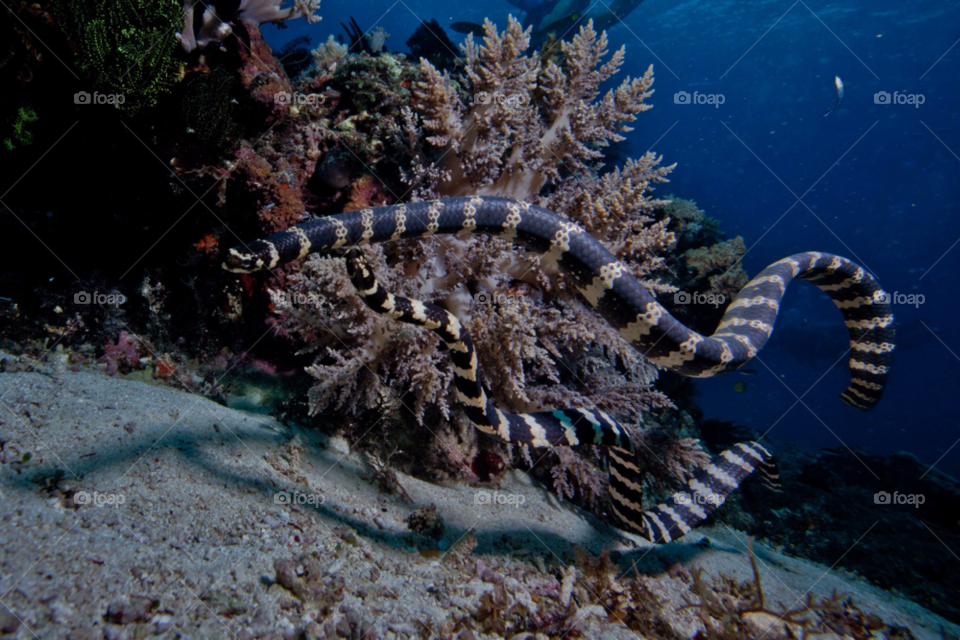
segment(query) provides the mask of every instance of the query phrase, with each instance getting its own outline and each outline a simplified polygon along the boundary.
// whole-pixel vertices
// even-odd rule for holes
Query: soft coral
[[[106,344],[104,348],[105,353],[102,359],[106,362],[107,368],[108,375],[116,375],[121,367],[127,369],[138,366],[139,362],[138,346],[140,341],[138,337],[125,331],[120,331],[116,344]]]

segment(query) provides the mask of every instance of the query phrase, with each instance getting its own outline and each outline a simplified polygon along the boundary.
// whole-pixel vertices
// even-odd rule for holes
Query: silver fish
[[[839,76],[835,76],[835,84],[837,91],[837,100],[835,105],[824,113],[824,117],[825,116],[837,109],[843,99],[845,93],[844,88],[844,84],[842,80]]]

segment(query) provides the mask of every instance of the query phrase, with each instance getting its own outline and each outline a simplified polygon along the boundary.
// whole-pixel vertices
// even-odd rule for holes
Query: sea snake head
[[[257,240],[246,245],[229,249],[222,266],[225,270],[235,273],[250,273],[274,267],[279,261],[279,257],[275,255],[277,250],[272,243]]]

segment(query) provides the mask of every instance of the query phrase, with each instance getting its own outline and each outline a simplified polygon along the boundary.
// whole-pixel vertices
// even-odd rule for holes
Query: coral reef
[[[440,195],[498,195],[533,201],[548,182],[558,183],[562,174],[578,176],[592,172],[589,164],[604,157],[600,148],[621,139],[638,114],[651,107],[643,101],[652,94],[653,71],[651,66],[642,78],[628,79],[601,97],[598,86],[618,72],[626,51],[622,48],[601,64],[608,51],[606,33],[598,35],[589,21],[570,42],[561,42],[562,65],[549,61],[542,67],[539,57],[521,55],[530,46],[530,28],[525,31],[512,16],[502,35],[490,21],[485,21],[484,45],[478,45],[469,33],[463,48],[466,57],[465,74],[472,98],[465,103],[453,86],[448,75],[443,75],[427,61],[421,60],[422,79],[417,86],[418,108],[430,143],[452,153],[442,155],[440,176],[432,186]]]
[[[747,251],[741,236],[733,239],[707,247],[699,247],[691,250],[683,256],[688,266],[694,270],[694,278],[699,280],[706,278],[709,283],[711,293],[723,295],[725,299],[732,299],[739,291],[747,281],[746,274],[738,264],[734,270],[727,270],[732,263],[738,263],[741,256]]]
[[[348,54],[348,47],[338,42],[334,36],[330,35],[327,40],[311,52],[313,59],[314,68],[316,73],[331,73],[336,69],[336,65]]]
[[[747,250],[740,236],[727,240],[722,240],[718,221],[710,218],[691,201],[669,196],[669,200],[653,214],[655,219],[669,221],[667,228],[675,233],[676,241],[674,252],[678,259],[670,266],[676,269],[681,280],[709,284],[709,288],[701,292],[731,300],[749,280],[739,261]]]
[[[288,228],[299,222],[304,209],[304,205],[298,183],[285,173],[276,171],[274,166],[264,158],[245,146],[237,151],[232,166],[233,179],[226,185],[225,198],[237,203],[232,215],[241,228],[257,230],[254,232],[268,234]]]
[[[387,52],[385,42],[390,37],[383,27],[379,26],[366,32],[361,29],[355,18],[351,16],[349,25],[340,24],[350,39],[350,44],[347,50],[352,53],[365,53],[374,56]]]
[[[187,125],[197,136],[201,143],[214,149],[218,152],[225,152],[238,143],[236,138],[239,131],[233,116],[234,102],[232,95],[237,83],[232,75],[223,68],[219,67],[206,74],[196,74],[186,82],[183,100],[183,109]]]
[[[330,39],[315,52],[318,68],[297,86],[327,99],[265,137],[262,151],[242,150],[243,158],[233,167],[225,201],[271,205],[282,221],[271,228],[290,226],[302,205],[266,186],[279,175],[292,194],[306,183],[302,202],[317,213],[353,209],[468,190],[534,200],[578,222],[600,239],[655,293],[673,293],[681,283],[669,270],[680,233],[692,249],[717,240],[714,234],[700,233],[703,215],[674,218],[664,212],[670,203],[649,194],[672,170],[651,153],[601,174],[602,148],[622,137],[651,94],[652,71],[601,96],[598,86],[619,71],[623,50],[607,58],[606,36],[585,25],[554,62],[524,55],[528,37],[513,19],[502,34],[489,22],[484,46],[466,43],[467,65],[459,86],[423,59],[417,69],[392,55],[343,55]],[[571,289],[556,268],[516,253],[506,241],[488,238],[411,240],[367,249],[367,255],[385,286],[399,294],[442,304],[459,316],[475,339],[485,381],[498,404],[512,411],[533,411],[562,406],[597,406],[634,425],[653,412],[674,406],[654,385],[659,374]],[[534,468],[563,495],[601,512],[606,494],[599,455],[591,450],[538,453],[536,465],[527,451],[511,451],[485,440],[474,454],[476,437],[452,429],[465,452],[437,457],[411,457],[412,442],[439,447],[452,425],[451,364],[431,334],[370,314],[354,295],[340,258],[310,255],[300,268],[269,284],[277,329],[315,361],[306,371],[317,380],[307,400],[311,415],[384,416],[407,435],[382,440],[398,450],[396,463],[437,477],[474,475],[465,461],[486,456],[515,457],[515,463]],[[665,490],[704,458],[687,435],[666,426],[647,435],[664,452],[660,460],[651,459],[652,487]],[[457,86],[476,92],[521,90],[526,99],[515,105],[498,98],[466,109]],[[707,289],[712,272],[691,270],[690,280]],[[712,258],[719,264],[736,261],[722,252]],[[340,430],[350,436],[353,422],[347,419]],[[460,169],[447,170],[443,154]],[[643,429],[633,428],[635,439],[643,439]],[[300,166],[293,181],[290,168]]]
[[[289,95],[292,89],[291,84],[281,64],[272,56],[270,47],[265,43],[259,28],[251,23],[245,23],[248,43],[235,49],[240,61],[239,73],[240,81],[252,101],[260,104],[264,111],[263,119],[268,121],[277,119],[286,115],[289,107],[286,101],[278,97],[285,94]]]
[[[663,264],[670,271],[675,289],[716,301],[714,305],[696,305],[695,309],[688,305],[676,303],[676,298],[670,297],[664,303],[680,321],[701,332],[711,333],[716,327],[728,302],[739,292],[749,279],[740,262],[746,251],[742,238],[722,239],[723,233],[719,231],[719,222],[709,217],[691,201],[668,195],[666,200],[661,200],[649,215],[671,233],[675,242],[671,247],[670,254]]]
[[[121,331],[117,339],[117,344],[105,344],[103,360],[106,364],[108,375],[115,375],[121,371],[127,372],[140,364],[141,340],[136,336],[130,334],[126,331]]]
[[[680,267],[686,253],[720,243],[699,209],[671,215],[672,202],[651,195],[672,170],[651,153],[604,171],[605,151],[649,105],[652,72],[602,93],[598,86],[618,72],[624,52],[606,53],[606,37],[587,25],[550,60],[525,52],[527,36],[513,20],[502,33],[488,23],[483,46],[467,41],[465,75],[455,80],[423,59],[416,65],[395,54],[352,54],[332,37],[313,51],[314,67],[291,79],[251,21],[242,24],[248,47],[231,38],[205,55],[211,67],[193,66],[170,100],[181,108],[168,147],[173,172],[216,213],[216,219],[192,229],[178,258],[192,274],[180,286],[168,271],[152,273],[136,296],[142,309],[166,320],[151,325],[150,342],[163,345],[149,367],[156,378],[255,408],[277,405],[246,380],[218,385],[207,374],[260,361],[272,379],[289,370],[305,371],[314,382],[304,401],[288,409],[329,424],[380,462],[430,477],[493,483],[511,465],[529,468],[564,497],[602,513],[606,498],[603,456],[593,449],[532,453],[478,436],[454,409],[451,362],[432,334],[372,315],[356,297],[339,258],[317,255],[268,275],[225,281],[215,274],[222,248],[236,243],[231,231],[247,239],[285,229],[314,216],[435,196],[460,188],[516,196],[540,203],[585,226],[655,293],[670,294],[682,285],[709,289],[715,269]],[[506,241],[489,238],[442,238],[406,241],[367,250],[383,284],[403,295],[442,304],[459,316],[475,337],[483,377],[497,403],[509,411],[533,411],[564,406],[602,407],[626,424],[637,442],[666,453],[649,461],[651,490],[666,491],[703,457],[689,439],[697,435],[658,384],[659,374],[579,297],[557,270],[516,252]],[[218,324],[216,335],[236,337],[246,328],[252,343],[267,331],[270,351],[249,357],[222,356],[223,343],[198,335],[215,367],[193,367],[177,351],[197,329],[169,338],[186,321],[170,311],[187,305]],[[695,264],[735,262],[734,252],[715,250]],[[526,95],[516,104],[492,93],[494,86]],[[464,100],[467,94],[487,91],[490,101]],[[443,167],[452,157],[460,167],[455,175]],[[472,127],[485,133],[458,135]]]
[[[388,204],[390,200],[390,196],[384,193],[383,186],[372,176],[368,174],[364,174],[352,184],[349,198],[344,207],[343,211],[350,211],[379,206]]]
[[[161,94],[168,91],[181,78],[184,64],[176,58],[173,32],[181,18],[182,6],[175,0],[56,0],[55,11],[62,28],[76,48],[78,65],[97,91],[116,97],[111,103],[131,112],[154,105]]]
[[[290,41],[277,51],[275,55],[276,59],[280,62],[283,67],[285,72],[290,78],[294,78],[311,66],[313,61],[310,48],[308,48],[312,40],[309,36],[301,36]]]
[[[782,491],[761,493],[745,486],[740,506],[750,517],[753,524],[748,531],[783,547],[787,553],[820,562],[837,562],[838,566],[857,573],[882,588],[898,590],[951,621],[960,622],[960,608],[953,596],[960,587],[960,574],[943,567],[944,545],[954,550],[960,546],[960,528],[956,515],[960,510],[960,482],[926,465],[908,453],[880,456],[856,449],[839,448],[816,454],[785,450],[779,461]],[[922,504],[901,502],[907,496],[923,496]],[[882,492],[886,492],[889,503],[883,503]]]
[[[834,593],[830,596],[820,598],[809,592],[805,594],[805,601],[788,608],[771,606],[766,600],[756,559],[753,550],[753,538],[748,538],[747,549],[753,574],[752,579],[741,582],[723,574],[709,582],[704,578],[702,569],[696,567],[691,573],[693,583],[689,591],[698,599],[687,606],[696,609],[705,628],[694,637],[698,640],[759,640],[763,638],[786,640],[797,638],[797,630],[801,640],[812,636],[836,633],[861,638],[873,638],[872,631],[888,628],[877,616],[867,616],[854,606],[852,599]],[[776,620],[773,625],[764,625],[758,620],[763,616],[773,616]]]
[[[176,39],[187,53],[204,48],[213,43],[221,43],[233,33],[233,23],[242,20],[254,25],[270,22],[279,23],[284,21],[303,17],[310,23],[319,22],[322,18],[314,14],[320,5],[320,0],[294,0],[293,6],[286,9],[280,8],[285,0],[240,0],[239,5],[234,11],[222,15],[214,5],[207,5],[197,0],[186,0],[183,9],[183,30],[175,34]],[[196,10],[203,9],[198,26]]]

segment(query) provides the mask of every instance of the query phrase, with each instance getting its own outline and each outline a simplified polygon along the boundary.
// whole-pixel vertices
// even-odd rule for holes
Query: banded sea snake
[[[245,273],[269,269],[312,253],[351,248],[346,259],[353,283],[364,302],[375,312],[432,330],[448,345],[453,364],[456,394],[474,427],[514,444],[537,447],[595,444],[607,446],[613,515],[621,528],[656,542],[674,541],[705,520],[752,471],[772,463],[771,454],[757,442],[738,443],[693,474],[686,487],[649,511],[642,508],[642,470],[635,463],[634,447],[625,430],[603,411],[573,408],[524,414],[506,414],[494,405],[482,387],[472,340],[456,316],[437,305],[397,296],[380,287],[356,246],[443,234],[484,234],[501,237],[543,256],[544,261],[556,263],[571,279],[578,291],[621,335],[652,362],[685,376],[708,377],[734,371],[756,355],[770,337],[787,284],[795,278],[811,281],[827,294],[841,311],[849,331],[851,384],[839,397],[861,411],[872,409],[881,397],[889,371],[894,345],[893,317],[889,301],[873,276],[844,257],[814,252],[798,253],[772,264],[745,285],[726,310],[715,333],[705,337],[678,322],[600,242],[575,223],[535,205],[500,197],[454,197],[437,200],[358,210],[318,219],[229,250],[223,266],[231,272]]]

